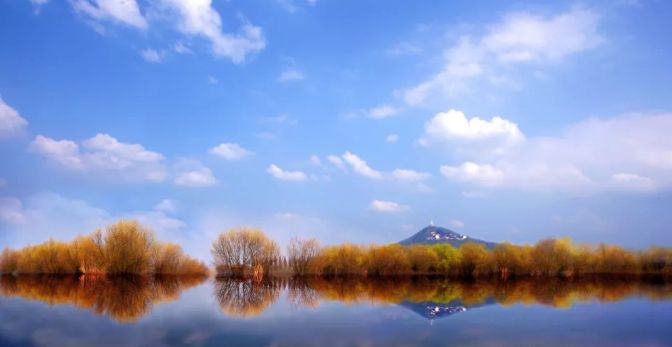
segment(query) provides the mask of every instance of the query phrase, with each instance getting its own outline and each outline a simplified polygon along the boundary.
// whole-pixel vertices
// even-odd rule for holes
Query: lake
[[[0,277],[0,346],[369,346],[672,346],[672,282],[656,279],[641,280],[605,279],[486,282],[468,282],[423,278],[393,278],[384,280],[340,279],[275,280],[262,282],[174,277],[152,279],[142,278],[48,277]]]

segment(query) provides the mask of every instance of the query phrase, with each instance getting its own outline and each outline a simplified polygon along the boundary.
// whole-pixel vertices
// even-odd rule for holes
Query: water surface
[[[672,283],[661,280],[617,280],[611,279],[486,282],[464,282],[427,278],[375,280],[353,279],[328,280],[324,279],[270,281],[260,282],[171,277],[166,278],[2,277],[0,281],[0,346],[181,346],[504,346],[672,346]]]

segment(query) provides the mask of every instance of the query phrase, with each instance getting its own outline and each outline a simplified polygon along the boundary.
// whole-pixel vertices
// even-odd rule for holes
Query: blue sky
[[[13,0],[0,3],[0,156],[0,245],[20,246],[53,237],[67,239],[121,218],[136,218],[148,224],[163,238],[182,243],[188,251],[206,259],[209,243],[220,230],[242,225],[259,227],[283,243],[293,236],[320,238],[324,242],[394,242],[406,237],[432,221],[468,235],[496,241],[533,242],[546,237],[569,236],[580,242],[614,242],[630,247],[671,244],[672,128],[672,46],[667,36],[672,6],[664,1],[553,2],[441,1],[413,4],[403,1],[264,0],[260,1],[112,0]]]

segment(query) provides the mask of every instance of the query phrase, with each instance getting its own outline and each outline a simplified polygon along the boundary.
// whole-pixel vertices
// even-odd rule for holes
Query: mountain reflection
[[[58,305],[67,304],[92,311],[99,315],[105,315],[119,322],[133,322],[150,312],[154,304],[173,301],[178,299],[182,291],[202,283],[207,278],[196,276],[163,276],[159,277],[125,276],[116,277],[104,276],[1,276],[0,281],[0,297],[17,297],[44,302],[50,305]]]
[[[507,306],[515,304],[534,305],[543,305],[559,308],[568,308],[577,303],[590,301],[607,302],[615,302],[631,297],[642,297],[651,300],[672,300],[672,282],[660,279],[631,279],[587,278],[579,280],[546,279],[542,280],[534,280],[466,282],[432,278],[392,278],[388,279],[342,278],[333,279],[323,278],[304,278],[302,279],[268,280],[264,281],[218,279],[215,283],[215,292],[221,308],[226,315],[247,317],[260,314],[279,298],[281,292],[286,291],[286,297],[291,305],[306,307],[316,307],[324,300],[337,301],[350,304],[363,303],[398,304],[415,312],[428,319],[445,317],[485,305],[496,304]]]

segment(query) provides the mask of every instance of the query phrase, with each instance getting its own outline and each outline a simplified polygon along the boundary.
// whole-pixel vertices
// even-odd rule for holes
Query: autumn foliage
[[[318,275],[337,276],[361,275],[374,276],[397,275],[435,275],[478,278],[483,277],[494,277],[504,279],[511,277],[573,277],[587,275],[672,274],[672,249],[660,248],[653,248],[643,251],[631,251],[615,245],[575,245],[568,239],[545,239],[532,246],[501,243],[491,250],[477,243],[467,243],[457,249],[448,244],[401,246],[397,244],[387,245],[369,245],[365,246],[349,244],[325,247],[310,262],[310,273]]]
[[[18,250],[6,249],[0,254],[0,273],[9,274],[46,274],[55,275],[74,274],[147,275],[151,274],[162,275],[204,275],[208,273],[206,265],[184,254],[180,246],[174,244],[157,241],[153,232],[135,221],[121,221],[108,226],[104,231],[98,230],[86,236],[80,236],[69,242],[62,242],[51,239],[43,243],[26,247]]]
[[[575,244],[569,239],[545,239],[534,245],[515,245],[503,242],[490,250],[481,244],[467,243],[458,248],[445,244],[403,246],[398,244],[378,245],[345,244],[320,247],[316,239],[291,239],[287,249],[287,257],[280,256],[277,245],[259,230],[235,229],[221,235],[212,247],[219,275],[249,273],[253,267],[263,267],[262,275],[327,276],[403,276],[426,275],[471,278],[574,277],[588,275],[628,275],[649,274],[672,275],[672,249],[655,247],[644,251],[628,250],[618,246],[602,244],[596,246]]]

